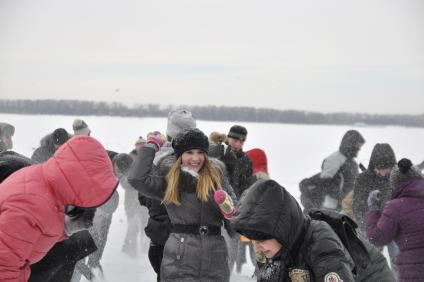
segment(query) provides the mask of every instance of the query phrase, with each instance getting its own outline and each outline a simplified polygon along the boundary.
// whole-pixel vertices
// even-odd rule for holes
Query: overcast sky
[[[327,112],[409,113],[413,114],[424,113],[424,0],[313,0],[309,1],[191,0],[115,0],[0,0],[0,98],[21,99],[75,99],[122,102],[128,105],[139,103],[246,106],[307,110]]]

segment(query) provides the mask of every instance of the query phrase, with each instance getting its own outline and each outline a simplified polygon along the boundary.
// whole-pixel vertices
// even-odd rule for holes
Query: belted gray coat
[[[221,235],[208,235],[177,233],[171,233],[165,245],[161,269],[161,281],[208,282],[221,282],[229,281],[230,274],[228,264],[228,255],[225,241]],[[179,196],[180,205],[170,204],[165,205],[172,224],[178,224],[222,227],[224,219],[217,204],[213,201],[213,195],[210,195],[207,202],[203,202],[197,199],[196,190],[197,178],[182,170],[180,175]],[[152,174],[152,166],[155,155],[155,149],[146,146],[139,149],[136,161],[129,174],[128,179],[129,183],[143,195],[154,199],[163,200],[167,184],[165,177]],[[234,197],[234,193],[226,178],[222,177],[223,181],[221,188]],[[220,168],[213,163],[220,172]]]

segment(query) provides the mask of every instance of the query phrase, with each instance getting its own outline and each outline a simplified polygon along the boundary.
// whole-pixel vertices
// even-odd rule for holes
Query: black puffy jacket
[[[309,277],[309,281],[327,281],[324,279],[338,278],[346,282],[355,280],[352,273],[354,264],[339,238],[329,225],[325,222],[311,219],[303,214],[296,200],[281,186],[273,180],[259,180],[243,195],[237,207],[237,211],[232,220],[232,224],[238,232],[252,238],[259,233],[266,234],[275,239],[283,246],[279,253],[260,267],[257,281],[277,282],[290,281],[290,276],[303,274],[303,278]]]

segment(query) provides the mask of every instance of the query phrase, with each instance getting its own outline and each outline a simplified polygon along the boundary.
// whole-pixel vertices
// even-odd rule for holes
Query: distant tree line
[[[278,123],[305,124],[323,124],[346,125],[358,124],[375,125],[396,125],[403,126],[424,127],[424,114],[420,115],[400,115],[352,113],[324,113],[295,110],[280,110],[263,108],[243,107],[211,106],[190,106],[186,105],[174,106],[162,106],[155,104],[142,104],[129,107],[121,103],[115,102],[111,103],[73,100],[14,100],[0,99],[0,113],[28,114],[41,114],[87,116],[92,115],[98,116],[105,115],[110,116],[133,117],[167,117],[169,111],[176,108],[184,108],[191,111],[198,120],[221,121],[257,122]]]

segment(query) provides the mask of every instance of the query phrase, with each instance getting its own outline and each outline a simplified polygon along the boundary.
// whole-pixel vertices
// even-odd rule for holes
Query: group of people
[[[421,250],[424,246],[423,234],[424,230],[421,226],[424,222],[422,215],[424,206],[424,182],[422,174],[423,163],[414,166],[409,159],[404,158],[397,162],[393,148],[387,143],[377,143],[373,148],[367,168],[355,161],[356,156],[365,142],[364,138],[357,130],[348,130],[343,137],[339,149],[323,160],[321,172],[300,182],[301,198],[305,215],[317,208],[335,211],[353,218],[358,227],[357,232],[360,237],[365,239],[379,250],[387,246],[394,277],[399,281],[421,281],[424,276],[423,268],[424,262],[422,258]],[[388,281],[387,277],[384,281]]]
[[[61,128],[44,137],[30,159],[11,151],[14,126],[0,123],[0,272],[0,281],[79,281],[82,274],[89,280],[103,273],[100,261],[105,246],[112,215],[119,200],[116,190],[118,182],[124,188],[128,229],[123,251],[135,257],[137,231],[142,227],[150,240],[148,256],[159,281],[229,281],[233,268],[240,273],[248,249],[255,270],[253,277],[260,282],[301,281],[421,281],[423,276],[424,219],[421,215],[424,210],[424,181],[419,167],[406,158],[396,162],[395,153],[388,143],[375,144],[367,169],[360,173],[355,158],[366,140],[356,129],[347,131],[338,150],[323,160],[321,172],[300,182],[302,208],[293,196],[270,176],[265,152],[258,148],[244,152],[244,146],[248,133],[244,126],[234,124],[226,134],[214,132],[207,136],[196,126],[196,122],[189,110],[170,111],[165,134],[155,131],[137,139],[134,148],[127,153],[108,151],[90,135],[91,131],[83,120],[75,119],[73,136]],[[394,261],[391,269],[380,250],[386,244]],[[148,211],[147,223],[142,221],[139,209],[143,205]],[[224,202],[217,200],[216,194],[224,195]]]

